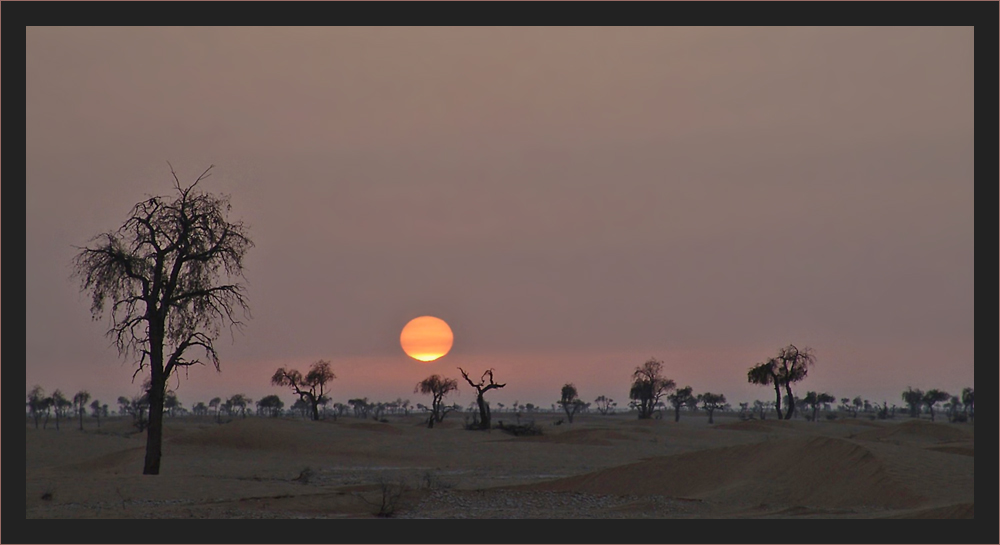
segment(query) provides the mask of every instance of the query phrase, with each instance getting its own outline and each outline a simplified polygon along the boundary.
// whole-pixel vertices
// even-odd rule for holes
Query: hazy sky
[[[185,182],[216,164],[203,190],[232,195],[231,219],[244,219],[256,244],[245,263],[252,318],[243,332],[217,340],[223,371],[194,367],[176,390],[185,405],[242,392],[255,399],[274,392],[291,403],[292,393],[268,385],[280,364],[304,369],[319,358],[332,361],[334,401],[363,397],[428,402],[412,386],[433,372],[460,379],[456,365],[478,374],[491,366],[507,388],[487,394],[491,401],[552,404],[564,382],[574,382],[587,402],[602,394],[626,403],[631,370],[650,357],[660,358],[677,384],[726,394],[731,403],[770,398],[774,391],[746,384],[746,369],[789,343],[814,348],[818,363],[798,389],[897,402],[905,386],[957,391],[974,383],[973,28],[94,28],[27,28],[26,384],[73,393],[82,388],[106,402],[138,392],[130,361],[120,359],[69,273],[75,246],[123,223],[132,204],[149,194],[170,194],[169,160]],[[452,353],[430,364],[413,361],[400,350],[399,333],[410,318],[430,314],[448,321],[456,335]],[[454,400],[466,405],[475,397],[464,383]]]

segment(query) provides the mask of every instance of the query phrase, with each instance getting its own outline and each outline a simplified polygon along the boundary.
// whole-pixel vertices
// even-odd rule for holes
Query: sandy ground
[[[91,419],[81,432],[74,422],[59,431],[26,425],[26,518],[371,518],[385,503],[397,518],[972,518],[974,514],[974,426],[920,420],[746,421],[718,415],[711,426],[704,415],[684,415],[679,423],[669,419],[639,421],[632,415],[587,415],[577,416],[573,425],[554,425],[559,415],[537,415],[544,436],[515,437],[500,431],[480,432],[462,430],[462,416],[452,415],[433,429],[426,429],[420,416],[389,416],[389,424],[348,418],[315,422],[298,419],[245,418],[219,424],[211,417],[166,419],[161,476],[141,476],[146,435],[133,433],[129,420],[109,419],[99,430]],[[494,419],[513,421],[513,415],[497,414]]]

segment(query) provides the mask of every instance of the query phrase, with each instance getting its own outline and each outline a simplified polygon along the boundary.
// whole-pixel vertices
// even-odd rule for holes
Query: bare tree
[[[443,399],[448,393],[459,390],[457,380],[445,378],[435,374],[418,383],[413,392],[432,395],[432,404],[428,421],[428,428],[433,428],[434,422],[441,422],[445,416],[452,408],[444,405]]]
[[[680,418],[680,408],[688,404],[688,403],[693,397],[692,393],[693,391],[692,387],[688,386],[677,390],[673,393],[667,396],[669,401],[673,406],[675,410],[675,422],[678,422]]]
[[[606,415],[614,412],[614,407],[618,406],[614,400],[603,395],[596,398],[594,402],[597,406],[598,410],[601,415]]]
[[[91,396],[87,391],[80,391],[74,395],[72,403],[78,414],[79,418],[79,429],[83,431],[83,419],[86,412],[86,405]]]
[[[92,294],[91,314],[96,319],[108,312],[112,325],[107,333],[113,340],[122,356],[138,355],[136,375],[148,367],[151,384],[149,391],[150,414],[143,474],[159,474],[162,445],[163,400],[168,379],[176,369],[204,363],[199,359],[186,357],[187,349],[200,349],[219,371],[219,358],[214,345],[222,324],[228,323],[231,329],[242,325],[233,313],[240,307],[245,317],[250,315],[244,288],[240,283],[226,283],[229,279],[243,276],[243,257],[252,244],[242,222],[230,222],[226,216],[230,208],[228,197],[219,197],[197,191],[196,185],[210,175],[211,166],[190,185],[183,187],[171,167],[177,194],[174,198],[155,196],[136,203],[123,226],[94,238],[95,247],[82,247],[75,259],[74,275],[80,279],[82,290]]]
[[[459,369],[464,378],[477,392],[477,397],[476,401],[479,408],[480,429],[486,430],[490,429],[490,410],[488,405],[484,399],[484,394],[491,389],[499,389],[505,387],[505,384],[501,384],[495,383],[493,374],[494,370],[492,368],[484,372],[479,382],[475,383],[471,380],[468,374],[460,366]],[[490,382],[486,382],[488,376]]]
[[[655,359],[650,359],[641,366],[637,367],[633,374],[633,380],[630,392],[630,399],[635,400],[639,419],[648,419],[652,417],[656,405],[664,394],[675,387],[675,381],[662,377],[662,370],[663,362]]]
[[[573,384],[567,383],[561,388],[561,398],[558,403],[567,414],[568,423],[572,424],[574,415],[586,404],[580,399],[576,388]]]
[[[312,411],[312,420],[319,420],[319,405],[325,403],[328,399],[325,395],[325,388],[327,383],[336,378],[330,367],[330,361],[320,360],[314,363],[304,378],[298,370],[287,370],[283,367],[278,369],[272,377],[271,383],[278,386],[290,386],[296,394],[309,403]]]
[[[707,392],[698,396],[702,403],[704,408],[708,412],[709,420],[709,424],[714,423],[713,416],[714,411],[723,408],[726,402],[725,396],[721,394],[715,394]]]

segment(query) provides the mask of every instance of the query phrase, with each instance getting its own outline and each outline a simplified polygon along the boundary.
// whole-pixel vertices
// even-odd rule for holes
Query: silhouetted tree
[[[81,289],[92,294],[91,314],[96,319],[108,312],[113,325],[108,332],[122,356],[138,355],[136,375],[148,366],[151,386],[148,390],[150,413],[143,474],[159,474],[161,456],[163,404],[167,380],[176,369],[202,363],[199,359],[189,359],[184,353],[196,347],[203,350],[207,359],[220,371],[219,360],[213,342],[220,332],[219,322],[239,327],[242,323],[233,316],[238,307],[248,316],[249,309],[242,284],[224,282],[242,276],[244,254],[253,245],[241,222],[229,222],[226,216],[231,207],[227,196],[217,197],[194,189],[209,173],[210,167],[189,186],[183,187],[171,167],[177,194],[174,198],[150,197],[136,204],[123,226],[94,238],[95,247],[81,248],[74,262],[74,275],[81,280]]]
[[[33,419],[37,430],[39,423],[39,418],[45,413],[46,405],[46,398],[45,393],[41,386],[37,385],[26,395],[27,400],[26,404]]]
[[[926,405],[930,413],[931,421],[934,421],[935,417],[934,407],[937,403],[947,401],[951,396],[946,392],[935,389],[931,389],[925,393],[922,401],[924,405]]]
[[[102,413],[106,412],[106,405],[102,406],[99,400],[94,399],[90,404],[91,412],[91,416],[97,419],[97,425],[99,429],[101,427],[100,420]]]
[[[86,411],[86,405],[91,396],[87,391],[80,391],[74,395],[72,403],[79,417],[79,429],[83,431],[83,421]]]
[[[790,420],[795,410],[795,399],[792,393],[791,384],[801,381],[807,376],[808,370],[815,362],[815,356],[810,348],[800,349],[790,344],[779,351],[778,359],[779,376],[788,396],[792,401],[786,409],[785,420]]]
[[[811,420],[815,421],[819,406],[823,404],[835,401],[835,397],[826,393],[820,393],[809,391],[803,400],[805,404],[809,405],[812,409]]]
[[[448,393],[458,390],[458,384],[456,379],[443,378],[436,373],[418,383],[415,387],[414,393],[421,393],[427,395],[432,395],[432,405],[430,409],[430,415],[428,419],[428,428],[433,428],[434,422],[441,422],[446,414],[453,409],[444,405],[443,399]]]
[[[367,397],[363,398],[356,398],[348,400],[348,404],[353,408],[355,418],[366,419],[371,407]]]
[[[56,429],[60,430],[60,420],[68,416],[69,409],[73,406],[72,402],[65,397],[61,390],[57,389],[53,393],[51,397],[53,410],[56,417]]]
[[[272,384],[279,386],[291,386],[294,392],[310,404],[313,420],[319,420],[319,405],[326,402],[325,389],[327,383],[336,378],[330,367],[330,363],[321,359],[313,364],[304,378],[298,370],[287,370],[283,367],[276,371],[271,380]]]
[[[921,405],[924,403],[924,392],[921,390],[908,387],[902,394],[902,400],[909,406],[910,416],[914,418],[918,418]]]
[[[307,418],[311,417],[311,408],[309,403],[304,400],[300,398],[295,401],[290,408],[290,410],[299,412],[303,418]]]
[[[701,400],[704,409],[708,412],[709,420],[709,424],[714,423],[713,416],[714,410],[723,409],[726,402],[725,396],[721,394],[715,394],[707,392],[698,396]]]
[[[207,416],[209,413],[209,409],[204,402],[199,401],[192,407],[192,411],[194,415],[199,416]]]
[[[584,406],[584,402],[579,399],[578,393],[576,387],[570,383],[566,383],[561,390],[561,397],[558,403],[567,414],[568,423],[572,424],[574,415]]]
[[[757,364],[748,371],[748,382],[752,384],[767,386],[769,385],[774,387],[776,396],[775,407],[779,419],[783,418],[781,411],[781,381],[778,372],[778,362],[777,358],[771,358],[766,361]],[[761,416],[763,420],[763,413]]]
[[[246,417],[246,409],[253,401],[241,392],[230,397],[226,402],[230,416],[234,417],[238,412],[242,419]]]
[[[258,412],[260,414],[266,414],[272,417],[278,417],[280,414],[284,404],[277,395],[268,395],[257,402]]]
[[[215,397],[210,400],[208,405],[210,409],[214,410],[217,418],[217,422],[221,420],[220,407],[222,401],[220,397]]]
[[[637,401],[636,407],[639,412],[638,419],[648,419],[652,417],[656,405],[664,394],[675,387],[675,382],[662,376],[662,370],[663,362],[655,359],[650,359],[642,365],[636,368],[633,374],[633,381],[630,390],[630,399]]]
[[[962,392],[961,399],[964,406],[964,410],[969,420],[974,420],[974,387],[965,387]]]
[[[479,408],[480,428],[485,430],[490,429],[490,412],[488,404],[484,401],[484,394],[491,389],[499,389],[505,387],[505,384],[499,384],[494,381],[493,369],[486,370],[478,383],[474,383],[460,366],[459,369],[464,378],[472,387],[476,389],[477,395],[476,401]],[[486,382],[488,376],[490,382]]]
[[[178,410],[182,407],[182,405],[174,391],[169,390],[165,392],[163,406],[165,411],[169,416],[173,417]]]
[[[597,406],[599,413],[603,415],[606,415],[614,412],[614,407],[618,404],[614,400],[603,395],[602,395],[595,399],[595,403]]]
[[[675,422],[678,422],[680,418],[680,411],[681,407],[686,406],[690,400],[695,396],[692,395],[693,389],[689,386],[677,390],[673,393],[667,396],[669,402],[673,405],[675,412]]]

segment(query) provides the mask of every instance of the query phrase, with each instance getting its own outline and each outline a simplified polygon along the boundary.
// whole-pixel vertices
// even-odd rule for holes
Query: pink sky
[[[204,190],[232,194],[232,217],[246,220],[255,244],[246,261],[252,318],[243,334],[218,339],[223,371],[193,369],[178,391],[184,404],[232,394],[293,396],[267,384],[279,364],[304,369],[318,358],[333,362],[335,402],[354,397],[424,401],[412,385],[432,372],[460,379],[456,365],[477,374],[493,366],[506,388],[488,395],[493,401],[551,404],[564,382],[574,382],[588,402],[599,394],[625,400],[631,371],[649,357],[661,358],[677,384],[725,394],[733,402],[769,399],[771,392],[745,384],[745,370],[789,343],[815,348],[818,364],[799,389],[896,402],[906,386],[957,391],[974,382],[973,167],[973,29],[964,28],[77,28],[27,29],[26,386],[88,391],[106,402],[134,393],[131,362],[120,361],[69,275],[74,248],[102,231],[117,228],[136,200],[170,191],[168,159],[185,180],[216,164]],[[443,359],[426,365],[406,358],[397,343],[402,325],[420,314],[443,317],[455,332],[455,349]],[[455,400],[465,405],[472,399],[466,386]]]

